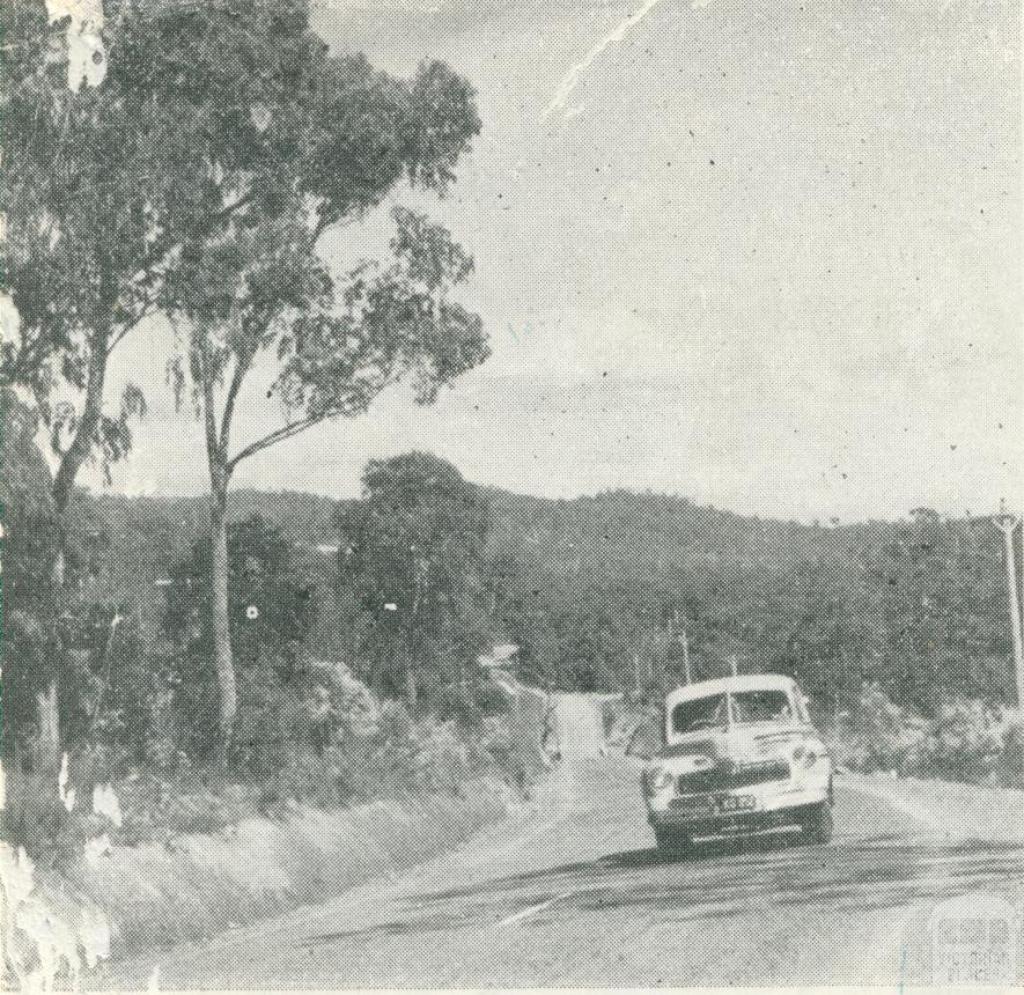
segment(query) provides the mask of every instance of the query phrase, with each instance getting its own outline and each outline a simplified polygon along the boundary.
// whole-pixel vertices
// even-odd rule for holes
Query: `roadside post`
[[[1004,534],[1009,605],[1013,643],[1018,707],[1024,721],[1024,640],[1022,634],[1021,605],[1017,577],[1014,537],[1021,520],[1005,511],[1005,505],[994,519],[994,523]]]

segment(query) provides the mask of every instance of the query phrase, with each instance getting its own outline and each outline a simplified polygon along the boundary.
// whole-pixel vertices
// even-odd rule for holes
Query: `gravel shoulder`
[[[1024,842],[1024,792],[1018,789],[980,786],[935,780],[844,773],[837,776],[837,783],[848,789],[886,801],[895,809],[918,821],[921,825],[952,840],[980,839],[989,841]]]

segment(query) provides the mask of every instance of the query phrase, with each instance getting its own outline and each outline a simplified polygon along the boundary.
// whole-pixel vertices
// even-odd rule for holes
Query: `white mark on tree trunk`
[[[69,767],[68,754],[65,752],[62,756],[61,766],[58,778],[58,794],[61,801],[64,806],[69,813],[73,811],[76,799],[76,789],[67,787],[69,779]]]
[[[105,72],[105,56],[101,34],[104,19],[102,0],[45,0],[51,23],[66,18],[70,19],[67,31],[68,59],[68,87],[76,91],[83,81],[90,86],[97,86],[103,79]]]

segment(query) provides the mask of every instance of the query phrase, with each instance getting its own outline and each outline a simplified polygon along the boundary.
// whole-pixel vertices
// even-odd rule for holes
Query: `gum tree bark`
[[[229,565],[227,541],[227,495],[231,472],[227,456],[229,420],[225,420],[223,431],[218,431],[215,412],[215,377],[211,368],[211,359],[204,340],[199,338],[197,352],[201,370],[206,445],[211,484],[210,502],[211,530],[210,534],[212,595],[211,602],[211,624],[214,654],[214,664],[219,692],[218,699],[219,732],[217,753],[215,759],[216,767],[222,772],[227,769],[237,709],[237,683],[234,667],[229,614]]]
[[[66,529],[67,512],[77,475],[92,450],[101,418],[107,364],[110,323],[105,318],[97,330],[90,349],[84,404],[71,442],[61,457],[51,490],[55,515],[60,523],[60,542],[52,568],[52,581],[59,598],[65,587],[66,577]],[[45,690],[37,696],[38,723],[37,760],[42,770],[54,771],[59,767],[61,752],[59,706],[59,674],[54,670]]]

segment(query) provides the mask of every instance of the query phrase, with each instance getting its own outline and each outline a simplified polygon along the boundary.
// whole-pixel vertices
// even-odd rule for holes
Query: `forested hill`
[[[113,533],[146,533],[155,529],[163,535],[167,528],[181,537],[173,543],[187,545],[208,524],[209,506],[206,497],[130,497],[112,494],[103,494],[93,497],[93,503]],[[261,491],[250,489],[240,489],[229,493],[229,517],[234,520],[240,520],[257,513],[281,527],[287,537],[293,542],[315,544],[336,541],[336,535],[331,523],[335,501],[329,497],[294,491]]]
[[[865,679],[877,680],[898,699],[929,709],[937,695],[955,693],[998,698],[1012,697],[1004,569],[1000,536],[989,519],[944,520],[928,509],[915,509],[905,521],[816,526],[736,515],[674,497],[618,491],[567,501],[544,501],[496,492],[493,502],[493,560],[502,581],[503,625],[526,646],[530,664],[560,684],[607,686],[643,682],[674,683],[682,667],[682,629],[686,631],[694,677],[725,674],[735,654],[739,668],[796,673],[817,697],[833,698],[854,690]]]
[[[997,698],[1012,696],[1001,537],[988,518],[946,520],[926,509],[917,509],[901,521],[818,526],[734,514],[672,496],[618,491],[570,500],[547,500],[488,488],[492,521],[488,545],[489,627],[494,637],[520,643],[524,667],[537,679],[564,686],[599,687],[675,683],[682,669],[684,630],[695,677],[726,673],[734,655],[740,668],[795,672],[818,697],[835,698],[869,678],[877,680],[899,699],[927,709],[935,693],[954,692]],[[126,574],[111,580],[117,588],[158,577],[205,527],[206,503],[200,498],[127,498],[107,495],[94,503]],[[315,555],[317,545],[336,543],[331,499],[304,493],[244,490],[232,494],[232,519],[258,512]]]

